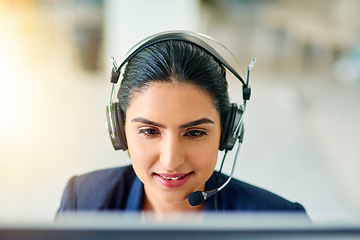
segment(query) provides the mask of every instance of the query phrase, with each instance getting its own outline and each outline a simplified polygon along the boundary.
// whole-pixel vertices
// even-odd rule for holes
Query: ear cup
[[[106,111],[106,117],[107,127],[112,144],[115,150],[127,150],[127,144],[125,135],[124,130],[124,115],[117,102],[116,102],[107,106]]]
[[[219,150],[232,150],[238,137],[240,136],[242,129],[242,123],[239,122],[242,121],[241,115],[242,116],[243,111],[240,109],[238,107],[235,103],[232,103],[230,109],[223,127],[219,148]],[[240,128],[238,129],[239,124],[240,124]]]
[[[121,148],[122,150],[126,150],[128,149],[126,137],[125,130],[125,122],[124,113],[120,107],[119,103],[116,102],[115,104],[116,114],[117,112],[116,119],[118,120],[117,123],[119,124],[117,124],[119,135],[119,137],[121,144],[122,147]]]
[[[222,128],[221,140],[220,141],[219,150],[225,150],[230,133],[231,129],[232,129],[234,112],[234,104],[231,104],[231,106],[224,124]]]

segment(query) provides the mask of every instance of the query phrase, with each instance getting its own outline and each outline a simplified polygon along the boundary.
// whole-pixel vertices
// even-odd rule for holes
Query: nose
[[[172,136],[170,135],[162,139],[162,143],[160,157],[160,161],[164,168],[165,168],[170,171],[174,171],[183,164],[185,160],[185,156],[184,147],[181,141],[178,136]]]

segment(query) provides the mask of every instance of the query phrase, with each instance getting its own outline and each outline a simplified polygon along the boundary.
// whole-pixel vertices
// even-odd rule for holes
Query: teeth
[[[170,180],[177,180],[183,178],[183,176],[173,178],[167,177],[160,175],[158,175],[165,179]]]

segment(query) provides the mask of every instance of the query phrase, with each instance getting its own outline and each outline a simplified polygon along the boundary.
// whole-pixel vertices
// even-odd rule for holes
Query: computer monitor
[[[166,214],[162,215],[146,214],[96,213],[79,213],[75,214],[68,214],[57,217],[53,223],[43,224],[39,223],[27,224],[0,224],[0,240],[27,239],[27,240],[58,239],[96,240],[105,239],[166,239],[197,240],[204,239],[208,240],[217,239],[258,239],[262,240],[283,239],[322,239],[351,240],[360,239],[360,225],[355,223],[343,225],[318,225],[311,223],[308,218],[300,215],[279,214],[235,214],[231,213],[209,214]]]

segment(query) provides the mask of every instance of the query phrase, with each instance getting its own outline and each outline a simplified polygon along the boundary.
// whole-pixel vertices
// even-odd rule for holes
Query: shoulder
[[[220,192],[220,196],[222,205],[227,209],[251,210],[266,211],[285,211],[306,212],[302,205],[296,202],[292,202],[280,196],[262,188],[244,182],[236,179],[232,179],[228,185]],[[221,179],[223,180],[227,178],[227,175],[222,175]]]
[[[122,199],[126,198],[127,193],[136,176],[131,165],[129,166],[121,167],[99,170],[72,177],[67,184],[64,191],[59,212],[69,210],[88,210],[120,208],[123,203]]]

